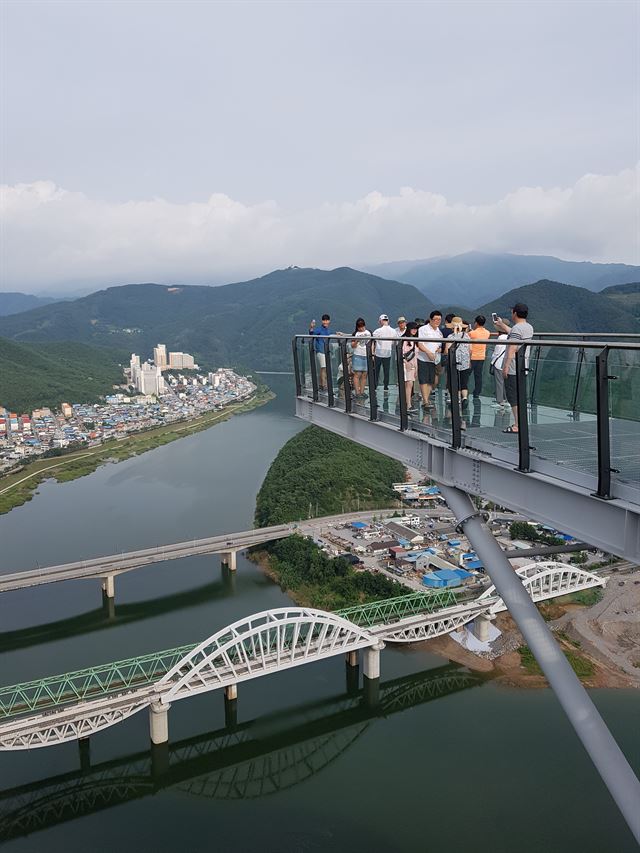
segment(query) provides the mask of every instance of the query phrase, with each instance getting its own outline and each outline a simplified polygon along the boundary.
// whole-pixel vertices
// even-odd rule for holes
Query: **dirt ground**
[[[581,680],[586,687],[613,688],[640,687],[640,568],[633,573],[610,577],[601,601],[590,607],[553,603],[545,606],[548,622],[562,648],[590,661],[594,669],[593,674]],[[517,649],[524,641],[511,617],[504,612],[497,617],[496,624],[502,633],[499,641],[507,650],[493,661],[465,649],[449,637],[441,637],[425,643],[425,649],[474,670],[492,675],[500,684],[521,688],[537,688],[546,686],[545,677],[530,672],[523,666]]]

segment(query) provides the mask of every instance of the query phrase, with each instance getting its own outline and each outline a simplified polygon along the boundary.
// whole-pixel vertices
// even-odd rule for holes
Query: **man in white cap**
[[[379,326],[373,333],[373,344],[375,375],[375,385],[378,386],[381,367],[383,372],[384,392],[388,395],[389,389],[390,366],[392,350],[392,341],[398,338],[396,330],[389,325],[389,317],[385,314],[381,314],[379,318]]]

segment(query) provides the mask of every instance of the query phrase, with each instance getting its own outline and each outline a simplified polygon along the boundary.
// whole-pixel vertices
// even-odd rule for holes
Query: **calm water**
[[[0,756],[0,836],[7,850],[24,851],[287,851],[458,851],[633,851],[631,837],[550,692],[502,689],[419,649],[386,650],[382,657],[382,682],[378,704],[347,680],[343,662],[339,658],[240,685],[236,725],[226,725],[223,697],[215,693],[178,703],[170,710],[170,752],[150,754],[146,711],[94,737],[83,772],[77,744]],[[0,558],[4,572],[251,526],[255,495],[279,447],[300,428],[293,418],[289,377],[271,377],[278,400],[209,430],[67,484],[44,483],[34,501],[0,518]],[[197,557],[138,570],[116,579],[116,613],[103,612],[98,582],[80,581],[0,597],[1,683],[10,683],[198,640],[240,617],[288,602],[287,597],[249,562],[239,557],[237,576],[222,573],[218,557]],[[594,691],[594,698],[635,769],[640,771],[639,700],[635,691]]]

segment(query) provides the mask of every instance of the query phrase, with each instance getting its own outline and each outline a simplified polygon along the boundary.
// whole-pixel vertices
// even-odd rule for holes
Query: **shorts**
[[[512,406],[517,406],[517,393],[516,374],[508,374],[505,379],[505,393],[508,403]]]
[[[326,355],[325,353],[317,352],[316,355],[317,363],[318,367],[322,369],[326,368]]]
[[[468,382],[471,371],[471,367],[464,369],[458,369],[458,385],[460,391],[464,391],[468,390]]]
[[[418,380],[420,385],[428,384],[435,385],[436,367],[433,361],[424,361],[418,360]]]
[[[355,372],[367,372],[367,360],[366,356],[356,355],[352,355],[352,370]]]

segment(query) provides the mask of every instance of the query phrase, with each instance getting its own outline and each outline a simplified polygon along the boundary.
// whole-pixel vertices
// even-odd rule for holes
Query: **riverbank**
[[[94,472],[98,467],[108,462],[119,462],[169,443],[178,439],[207,429],[230,418],[234,415],[245,413],[263,405],[276,396],[269,388],[263,388],[246,400],[221,410],[212,411],[190,422],[179,421],[130,435],[122,439],[109,441],[94,449],[85,448],[62,456],[43,459],[25,465],[21,470],[0,478],[0,514],[8,513],[12,509],[30,501],[39,484],[50,477],[60,482],[67,482]]]

